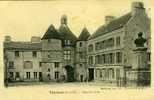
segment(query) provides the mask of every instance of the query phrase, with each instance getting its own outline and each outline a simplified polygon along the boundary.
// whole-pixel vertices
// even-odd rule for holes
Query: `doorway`
[[[80,81],[83,82],[83,75],[80,75]]]
[[[73,82],[75,80],[74,77],[74,68],[72,66],[68,65],[66,66],[65,67],[67,74],[67,82]]]
[[[39,72],[39,81],[43,81],[42,74],[42,72]]]
[[[90,68],[88,69],[89,73],[89,81],[95,80],[94,79],[94,68]]]

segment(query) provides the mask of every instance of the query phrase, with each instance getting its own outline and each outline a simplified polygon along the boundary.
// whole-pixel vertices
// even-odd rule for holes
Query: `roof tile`
[[[86,41],[90,35],[90,34],[87,29],[86,27],[84,28],[83,29],[80,35],[79,36],[78,41]]]
[[[129,13],[125,14],[125,15],[118,18],[112,21],[106,25],[103,25],[98,28],[91,37],[88,38],[91,39],[92,39],[102,35],[110,32],[114,30],[118,29],[122,27],[128,22],[131,17],[131,13]]]

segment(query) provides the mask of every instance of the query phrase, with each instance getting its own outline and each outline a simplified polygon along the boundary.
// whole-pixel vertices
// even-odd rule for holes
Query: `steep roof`
[[[87,29],[86,27],[84,28],[83,29],[81,33],[78,38],[78,41],[86,41],[90,35],[90,34]]]
[[[121,28],[128,22],[131,17],[131,13],[129,13],[125,14],[125,15],[118,18],[117,18],[106,25],[103,25],[99,27],[89,39],[92,39],[105,34],[107,33],[115,30]]]
[[[46,32],[42,38],[42,40],[45,39],[61,39],[61,36],[60,35],[53,25],[50,25]]]
[[[77,40],[77,38],[72,32],[67,25],[63,24],[59,27],[58,33],[59,32],[63,40],[71,40],[73,43],[74,45]]]
[[[3,44],[4,48],[4,49],[13,50],[41,50],[42,46],[41,42],[37,43],[27,42],[4,42],[4,46]]]

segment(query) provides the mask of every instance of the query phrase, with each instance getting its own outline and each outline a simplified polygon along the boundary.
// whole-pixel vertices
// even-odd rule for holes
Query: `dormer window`
[[[72,41],[68,40],[63,41],[65,42],[65,45],[70,45],[72,43],[70,42]]]

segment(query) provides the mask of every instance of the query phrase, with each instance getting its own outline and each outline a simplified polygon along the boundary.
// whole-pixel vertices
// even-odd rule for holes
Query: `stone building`
[[[87,71],[88,66],[87,65],[88,60],[87,59],[87,49],[86,51],[87,45],[87,41],[90,35],[90,34],[87,29],[86,27],[84,28],[83,29],[81,33],[78,38],[77,42],[76,43],[76,77],[77,81],[82,81],[80,82],[85,81],[86,81],[88,76],[87,75],[88,72]]]
[[[75,58],[76,52],[75,54],[76,49],[76,45],[77,37],[72,33],[67,24],[67,18],[64,14],[61,18],[61,24],[58,30],[52,25],[51,24],[41,39],[39,38],[41,37],[32,37],[31,42],[19,42],[11,41],[11,37],[10,36],[6,36],[4,43],[4,52],[5,72],[5,80],[14,81],[50,81],[54,82],[65,81],[75,81],[75,62],[76,56]]]
[[[69,81],[67,82],[78,81],[82,82],[85,81],[99,81],[104,83],[108,82],[112,83],[116,83],[127,78],[133,78],[136,73],[131,70],[136,70],[137,65],[136,60],[136,54],[133,52],[136,47],[134,42],[138,35],[138,33],[142,32],[144,37],[147,41],[145,46],[147,50],[146,58],[148,62],[147,69],[150,69],[151,65],[150,63],[151,43],[151,32],[150,25],[151,19],[147,16],[146,11],[142,2],[132,2],[132,8],[130,12],[118,18],[111,16],[105,16],[105,25],[100,26],[91,36],[88,31],[87,28],[83,28],[78,38],[71,31],[68,26],[67,20],[67,16],[63,15],[61,18],[61,26],[57,29],[51,24],[45,33],[42,38],[36,36],[32,37],[30,42],[20,42],[12,41],[10,36],[5,36],[4,47],[4,60],[5,68],[4,66],[5,74],[5,81],[41,81],[58,82]]]
[[[5,80],[12,81],[38,81],[39,79],[38,72],[40,75],[41,69],[40,65],[39,61],[40,62],[42,58],[41,53],[41,46],[40,37],[32,37],[31,42],[19,42],[11,41],[11,37],[7,36],[5,37],[4,48],[4,54],[5,72]]]
[[[89,61],[88,62],[88,66],[89,80],[99,81],[108,82],[117,82],[117,80],[126,78],[125,71],[127,69],[133,69],[134,67],[135,55],[133,51],[136,47],[135,46],[134,40],[136,39],[139,32],[142,32],[144,37],[148,40],[146,46],[148,48],[148,52],[147,56],[149,56],[149,61],[150,59],[150,45],[151,41],[150,28],[150,20],[146,13],[144,6],[142,2],[133,2],[131,12],[128,13],[118,18],[116,18],[112,16],[107,16],[105,17],[105,21],[106,23],[97,29],[95,33],[88,39],[87,44],[88,57]],[[145,66],[150,68],[150,62],[148,66]]]

